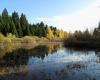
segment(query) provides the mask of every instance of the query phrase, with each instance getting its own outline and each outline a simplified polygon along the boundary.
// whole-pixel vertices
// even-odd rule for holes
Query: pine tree
[[[18,33],[18,37],[22,37],[23,36],[22,29],[20,23],[20,21],[18,13],[14,11],[12,14],[12,18],[15,25],[15,27]]]
[[[10,21],[8,13],[6,8],[5,8],[2,13],[2,20],[3,24],[2,22],[3,28],[3,34],[6,35],[7,35],[8,32],[9,34],[10,24],[9,26],[9,21]]]
[[[10,20],[10,33],[11,33],[17,37],[18,37],[18,34],[14,23],[11,17]]]
[[[20,21],[21,27],[23,32],[23,36],[30,35],[31,35],[30,32],[29,25],[25,15],[23,14],[21,14]]]
[[[39,29],[40,35],[38,36],[42,37],[46,37],[46,33],[45,26],[43,22],[42,21],[39,25]]]

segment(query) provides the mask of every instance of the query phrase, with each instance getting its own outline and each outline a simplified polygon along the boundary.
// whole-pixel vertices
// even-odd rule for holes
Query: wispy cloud
[[[68,15],[62,16],[64,15],[59,16],[47,17],[43,17],[37,18],[37,20],[42,21],[46,22],[44,23],[53,24],[55,25],[59,28],[61,28],[67,31],[75,31],[76,29],[81,30],[85,30],[86,28],[90,28],[88,29],[95,27],[97,27],[98,23],[100,20],[100,6],[99,8],[100,4],[100,1],[98,0],[97,1],[97,2],[93,4],[88,6],[88,7],[83,10],[80,11],[76,13],[70,14],[72,15]]]

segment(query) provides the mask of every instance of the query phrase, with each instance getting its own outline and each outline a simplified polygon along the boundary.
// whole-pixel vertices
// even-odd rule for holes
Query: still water
[[[60,44],[58,45],[54,44],[56,45],[48,44],[50,45],[39,45],[32,47],[29,46],[17,48],[12,49],[12,47],[11,46],[7,47],[2,47],[0,50],[0,80],[100,80],[100,51],[98,50],[91,50],[81,49],[83,50],[75,49],[65,48],[64,46]]]

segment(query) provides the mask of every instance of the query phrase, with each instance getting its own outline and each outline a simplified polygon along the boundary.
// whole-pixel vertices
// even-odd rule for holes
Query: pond
[[[12,46],[10,46],[2,47],[0,50],[0,80],[100,80],[100,51],[98,50],[94,50],[78,49],[66,48],[61,44],[47,44],[45,45],[37,45],[33,47],[31,45],[31,47],[26,45],[25,47],[14,48],[14,50]]]

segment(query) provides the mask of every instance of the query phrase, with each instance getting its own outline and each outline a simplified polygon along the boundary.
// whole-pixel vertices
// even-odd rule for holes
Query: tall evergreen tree
[[[31,35],[30,32],[29,25],[25,15],[23,14],[21,14],[20,21],[21,27],[23,32],[23,36],[27,35]]]
[[[10,33],[11,33],[16,36],[18,37],[18,34],[14,23],[11,17],[10,18]]]
[[[43,22],[42,21],[39,25],[39,31],[40,35],[38,36],[42,37],[46,37],[46,33],[45,26]]]
[[[35,36],[35,27],[37,27],[33,24],[34,25],[29,24],[30,32],[32,36]]]
[[[5,8],[2,13],[2,20],[3,24],[2,22],[3,28],[3,33],[5,36],[8,32],[9,34],[10,24],[9,26],[9,21],[10,21],[7,9]]]
[[[22,37],[23,36],[22,29],[20,23],[20,21],[18,13],[14,11],[12,14],[12,18],[15,25],[15,29],[16,28],[18,33],[18,37]]]

